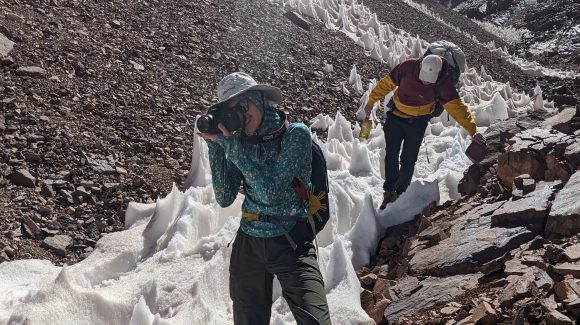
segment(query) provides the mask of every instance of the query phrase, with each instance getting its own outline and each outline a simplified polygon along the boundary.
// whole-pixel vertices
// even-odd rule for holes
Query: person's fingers
[[[232,133],[221,123],[219,123],[218,126],[219,129],[221,130],[224,135],[224,136],[228,137],[232,135]]]

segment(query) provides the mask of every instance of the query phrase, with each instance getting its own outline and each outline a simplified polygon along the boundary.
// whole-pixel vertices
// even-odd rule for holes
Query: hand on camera
[[[207,141],[215,142],[217,140],[218,136],[218,134],[212,134],[208,133],[198,132],[198,135],[205,139]],[[221,122],[220,124],[219,122],[218,127],[224,136],[228,137],[232,135],[232,134]]]

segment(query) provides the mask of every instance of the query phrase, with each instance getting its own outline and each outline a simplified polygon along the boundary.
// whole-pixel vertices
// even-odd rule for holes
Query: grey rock
[[[492,226],[496,227],[500,226],[505,227],[515,227],[519,226],[526,227],[537,232],[541,232],[547,218],[549,206],[549,202],[554,193],[554,189],[548,186],[528,194],[519,200],[515,201],[508,201],[491,215]]]
[[[27,215],[23,215],[21,219],[22,222],[21,225],[22,232],[29,237],[35,239],[39,239],[41,236],[42,232],[38,225],[29,217]]]
[[[0,58],[3,58],[8,57],[9,53],[12,51],[14,43],[1,33],[0,34]]]
[[[66,252],[69,247],[73,245],[73,238],[69,236],[65,235],[57,235],[52,237],[48,237],[43,240],[43,245],[52,250],[57,254],[62,256],[66,256]]]
[[[578,200],[578,193],[580,193],[580,171],[576,171],[571,177],[568,182],[561,191],[557,194],[550,211],[545,229],[545,234],[547,237],[570,236],[580,232],[580,200]]]
[[[534,233],[523,227],[506,228],[492,227],[491,216],[483,216],[478,211],[484,211],[488,205],[484,205],[455,220],[449,232],[449,238],[440,241],[437,245],[417,251],[410,261],[410,269],[416,274],[439,276],[471,273],[476,272],[485,264],[497,258],[531,240],[535,237]]]
[[[16,74],[20,76],[26,76],[34,78],[46,78],[47,74],[46,70],[36,66],[22,66],[24,67],[20,67],[16,70]]]
[[[28,170],[24,169],[19,169],[12,173],[11,178],[11,182],[15,185],[27,187],[32,188],[36,187],[35,186],[36,179],[32,176]]]
[[[42,185],[40,194],[44,197],[53,197],[55,196],[55,192],[52,186],[53,185],[46,184],[46,183]]]
[[[61,196],[64,200],[70,204],[72,204],[74,203],[74,199],[70,191],[64,189],[60,189],[59,192]]]
[[[305,30],[309,31],[310,29],[310,23],[304,19],[301,15],[293,11],[289,11],[284,14],[285,17],[291,21],[291,22]]]
[[[544,126],[551,127],[556,130],[563,133],[568,134],[573,134],[574,130],[571,126],[570,123],[576,114],[576,107],[568,107],[563,110],[554,116],[549,118],[544,121]]]
[[[120,29],[122,24],[121,23],[121,22],[117,20],[114,20],[110,22],[110,26],[116,29]]]

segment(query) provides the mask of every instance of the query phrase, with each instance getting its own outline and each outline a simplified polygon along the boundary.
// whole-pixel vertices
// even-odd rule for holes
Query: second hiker
[[[387,113],[387,117],[383,127],[386,143],[385,170],[386,179],[383,185],[384,193],[381,209],[385,208],[387,204],[396,200],[398,196],[404,192],[410,184],[421,143],[428,123],[438,103],[472,136],[473,141],[484,144],[485,140],[482,134],[476,131],[476,123],[468,108],[461,99],[453,83],[449,63],[438,55],[431,54],[419,59],[409,59],[399,64],[385,77],[380,80],[370,94],[365,110],[366,116],[370,116],[374,104],[394,90],[394,94],[388,105],[391,109]]]

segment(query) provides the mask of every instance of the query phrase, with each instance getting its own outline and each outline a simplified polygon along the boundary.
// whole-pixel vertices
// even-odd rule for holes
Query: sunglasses
[[[240,99],[235,105],[230,108],[236,112],[245,113],[249,110],[248,101],[247,99]]]

